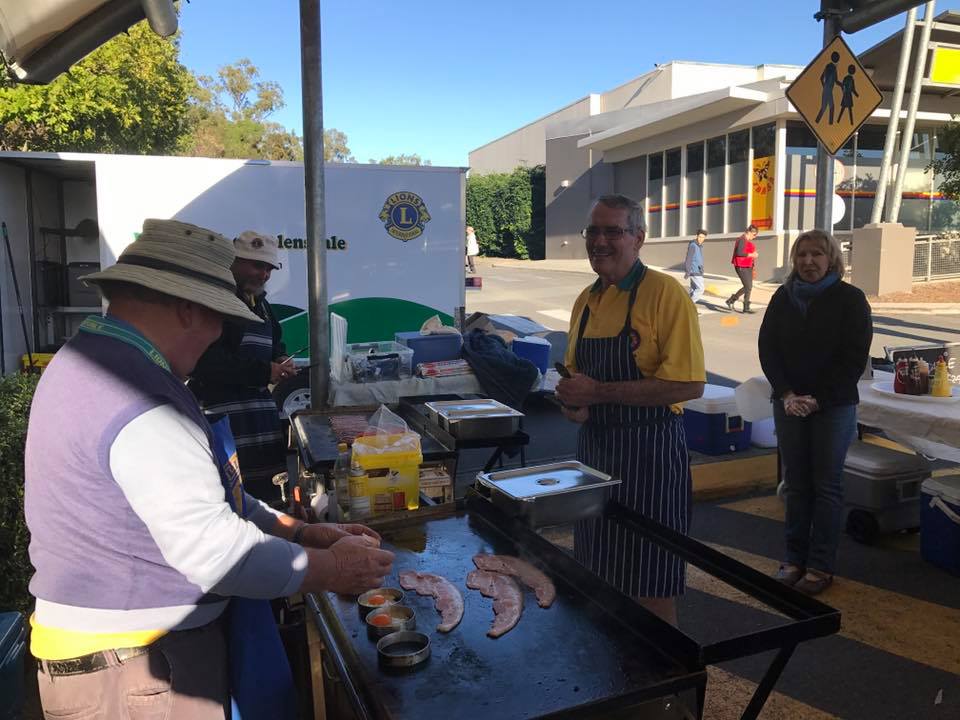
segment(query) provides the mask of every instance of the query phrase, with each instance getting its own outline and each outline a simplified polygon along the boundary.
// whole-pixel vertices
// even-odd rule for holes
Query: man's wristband
[[[307,527],[307,523],[304,522],[297,526],[292,536],[291,541],[296,544],[301,544],[302,537],[306,527]]]

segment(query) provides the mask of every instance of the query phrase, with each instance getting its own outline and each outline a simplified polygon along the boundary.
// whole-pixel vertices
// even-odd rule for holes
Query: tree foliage
[[[276,82],[261,80],[258,68],[246,57],[232,64],[222,66],[215,77],[202,75],[192,78],[188,100],[190,132],[180,142],[180,154],[208,157],[302,160],[303,149],[300,137],[277,123],[268,120],[269,116],[285,105],[282,89]]]
[[[431,161],[422,159],[418,154],[401,154],[397,155],[390,155],[380,160],[370,159],[370,164],[410,166],[432,166]]]
[[[346,134],[334,128],[329,128],[324,130],[324,161],[329,162],[354,163],[356,161],[347,144],[348,139]]]
[[[511,173],[495,173],[468,177],[466,189],[466,223],[474,228],[482,253],[488,255],[529,259],[542,259],[544,255],[544,235],[545,171],[542,165],[531,168],[518,167]]]
[[[29,534],[26,525],[23,508],[24,486],[24,449],[29,411],[38,375],[14,374],[0,378],[0,579],[0,611],[18,610],[27,612],[30,599],[27,587],[32,571],[28,556]]]
[[[161,39],[143,21],[99,48],[47,86],[16,85],[0,77],[0,149],[26,151],[67,151],[148,154],[165,154],[174,150],[187,129],[187,96],[192,74],[180,63],[178,42]]]
[[[960,123],[954,120],[937,130],[936,134],[938,155],[943,154],[929,165],[940,180],[938,191],[952,200],[960,200]]]

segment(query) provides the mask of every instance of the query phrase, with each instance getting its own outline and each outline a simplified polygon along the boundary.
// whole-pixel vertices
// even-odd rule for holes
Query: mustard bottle
[[[952,389],[947,369],[947,366],[942,356],[937,361],[935,365],[931,393],[935,397],[951,397]]]

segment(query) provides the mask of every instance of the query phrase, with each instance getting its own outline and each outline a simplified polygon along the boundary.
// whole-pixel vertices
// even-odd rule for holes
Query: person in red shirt
[[[743,313],[752,314],[756,311],[750,309],[750,296],[752,288],[753,272],[755,261],[758,256],[753,240],[758,236],[758,228],[751,223],[742,235],[736,240],[732,261],[736,272],[743,286],[726,300],[726,305],[732,310],[736,301],[743,296]]]

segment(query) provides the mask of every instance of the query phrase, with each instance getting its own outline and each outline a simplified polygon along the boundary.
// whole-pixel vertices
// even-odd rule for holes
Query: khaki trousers
[[[53,676],[45,672],[46,662],[39,659],[38,681],[44,716],[47,720],[223,720],[230,717],[226,646],[221,622],[216,621],[201,628],[170,633],[151,645],[149,652],[121,662],[107,650],[108,667],[98,671],[78,675]]]

